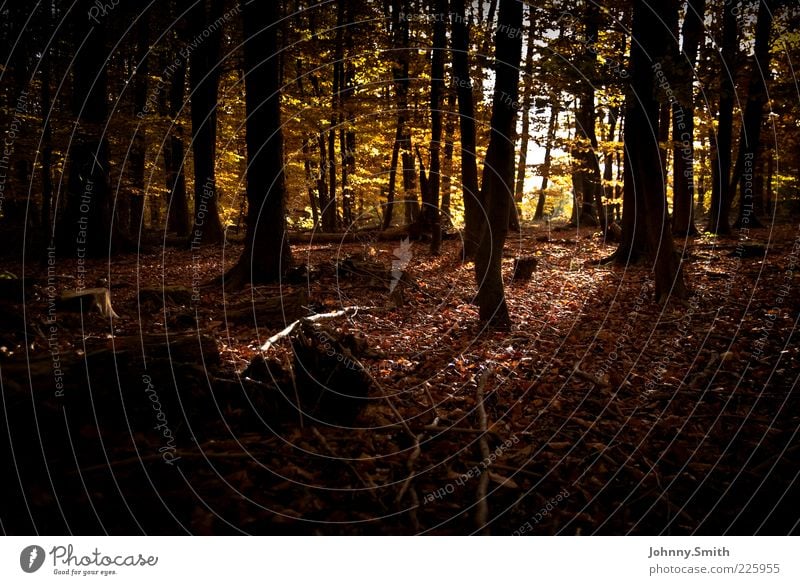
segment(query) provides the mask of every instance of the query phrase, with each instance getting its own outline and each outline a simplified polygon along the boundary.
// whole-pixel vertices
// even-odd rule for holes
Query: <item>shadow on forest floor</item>
[[[748,254],[737,239],[697,239],[686,248],[685,273],[692,294],[687,304],[655,305],[647,266],[595,266],[590,262],[614,250],[587,231],[546,232],[529,229],[507,243],[506,276],[516,255],[535,255],[539,261],[532,280],[506,288],[514,326],[506,333],[483,331],[477,323],[472,267],[458,264],[458,242],[448,240],[440,257],[430,257],[426,245],[384,241],[294,246],[294,259],[313,268],[287,283],[232,292],[191,286],[214,279],[240,254],[239,246],[193,252],[172,249],[86,265],[84,275],[74,260],[56,260],[52,267],[27,267],[24,313],[14,295],[0,305],[4,323],[0,353],[4,416],[12,441],[5,487],[18,495],[4,499],[2,522],[5,533],[179,533],[464,534],[485,531],[495,534],[718,534],[785,533],[797,530],[800,403],[796,387],[800,364],[794,335],[798,311],[798,233],[788,227],[751,232],[752,240],[766,245],[762,254]],[[316,424],[292,410],[292,381],[240,376],[265,342],[297,316],[345,308],[360,307],[346,316],[324,320],[324,334],[361,340],[361,363],[374,381],[367,407],[348,425]],[[77,275],[87,287],[109,287],[116,320],[95,311],[71,312],[51,304],[57,294],[74,287]],[[285,375],[293,356],[289,344],[279,340],[266,352],[267,362]],[[346,260],[352,266],[384,266],[387,278],[342,271]],[[403,262],[408,276],[388,291],[392,261]]]

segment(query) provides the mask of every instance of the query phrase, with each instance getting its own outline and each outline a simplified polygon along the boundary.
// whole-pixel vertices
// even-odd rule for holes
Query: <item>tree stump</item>
[[[513,267],[512,280],[514,282],[524,282],[530,280],[538,264],[538,259],[529,255],[528,257],[515,258]]]
[[[61,311],[70,312],[88,312],[95,309],[104,317],[110,317],[119,318],[112,308],[110,292],[107,288],[89,288],[86,289],[63,292],[56,300],[56,309]]]

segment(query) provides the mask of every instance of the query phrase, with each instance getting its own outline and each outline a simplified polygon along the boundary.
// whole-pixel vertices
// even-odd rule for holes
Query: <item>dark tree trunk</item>
[[[344,60],[344,40],[346,9],[346,0],[337,0],[337,20],[334,55],[331,113],[331,118],[328,131],[328,184],[329,190],[328,203],[323,212],[323,229],[327,232],[333,232],[337,230],[339,225],[339,216],[336,192],[337,184],[337,168],[335,152],[337,128],[342,121],[341,108]]]
[[[400,14],[405,15],[409,13],[408,0],[394,0],[392,12],[392,30],[394,42],[394,48],[397,54],[396,63],[392,70],[396,95],[397,109],[397,118],[395,138],[391,158],[387,202],[383,220],[383,228],[388,229],[391,225],[393,213],[397,179],[397,167],[400,156],[401,148],[405,145],[404,153],[409,150],[406,125],[408,109],[409,71],[409,25],[406,17],[400,18]]]
[[[536,220],[542,219],[544,215],[545,195],[549,180],[552,162],[552,148],[555,141],[558,126],[559,106],[556,102],[556,98],[554,96],[550,106],[550,118],[548,126],[545,148],[544,160],[542,167],[542,180],[534,218]]]
[[[613,150],[609,148],[604,155],[603,184],[603,189],[604,197],[608,200],[614,199],[614,191],[611,185],[613,178],[613,167],[615,155]],[[608,132],[606,136],[606,142],[611,143],[614,139],[616,131],[617,121],[619,116],[620,110],[619,106],[610,106],[608,113]]]
[[[683,25],[681,54],[676,62],[680,64],[681,77],[675,80],[677,91],[677,100],[673,105],[673,137],[674,147],[673,194],[673,233],[683,239],[697,234],[694,217],[694,107],[693,86],[694,70],[697,60],[699,45],[704,29],[705,0],[690,0],[687,5],[687,10]]]
[[[218,192],[216,184],[215,167],[217,113],[216,109],[220,70],[219,63],[220,53],[221,27],[211,25],[221,18],[223,11],[223,0],[200,0],[191,11],[192,38],[199,41],[190,58],[192,139],[194,162],[195,195],[194,224],[191,240],[192,245],[222,243],[223,232],[218,209]],[[205,31],[211,31],[206,38]]]
[[[769,77],[769,46],[775,0],[760,0],[756,27],[754,57],[749,82],[747,103],[745,108],[736,167],[740,170],[739,176],[733,176],[733,183],[740,178],[740,202],[736,227],[743,229],[761,227],[761,223],[756,214],[754,198],[754,175],[761,174],[758,163],[761,126],[763,119],[763,109],[767,99],[766,81]]]
[[[461,168],[465,222],[463,258],[474,258],[482,222],[482,214],[479,189],[476,156],[476,129],[473,90],[469,68],[469,32],[465,14],[465,0],[451,0],[452,14],[452,42],[453,76],[458,98],[461,148]]]
[[[502,31],[522,29],[522,4],[517,0],[500,0],[495,56],[495,83],[490,138],[483,173],[481,198],[485,205],[487,217],[482,226],[480,239],[475,259],[475,270],[478,287],[477,301],[481,320],[493,326],[507,329],[511,324],[506,302],[502,277],[502,255],[508,227],[509,215],[513,202],[514,164],[517,106],[519,91],[519,70],[522,43],[519,35],[509,35]]]
[[[679,261],[675,253],[668,217],[664,175],[655,171],[659,168],[661,155],[658,141],[653,129],[658,128],[660,107],[655,90],[657,83],[654,65],[664,63],[671,33],[667,25],[678,10],[677,0],[666,0],[658,4],[651,4],[644,0],[634,0],[633,35],[638,42],[632,42],[630,59],[632,72],[630,91],[626,101],[625,136],[625,179],[623,221],[623,240],[617,252],[617,259],[623,263],[643,249],[652,261],[655,275],[655,291],[657,302],[665,302],[672,296],[682,299],[687,296]]]
[[[316,180],[317,179],[312,169],[311,156],[311,140],[307,138],[303,142],[302,150],[303,154],[305,177],[310,209],[311,209],[314,230],[318,228],[319,220],[319,216],[317,200],[315,193],[317,187]]]
[[[444,128],[444,147],[443,151],[444,161],[442,165],[442,171],[441,220],[443,224],[448,226],[452,225],[450,214],[450,205],[453,163],[455,120],[454,112],[455,100],[455,92],[451,90],[448,93],[447,105],[445,113],[446,116]]]
[[[187,64],[185,59],[181,58],[175,60],[172,64],[167,66],[167,70],[171,75],[168,110],[170,125],[165,142],[163,155],[164,159],[167,197],[167,229],[182,237],[189,235],[190,227],[189,210],[186,191],[186,183],[184,166],[185,150],[181,127],[178,123],[178,118],[184,106],[184,99]]]
[[[440,199],[441,169],[441,160],[440,156],[442,135],[442,102],[444,90],[444,78],[445,54],[447,47],[447,24],[444,18],[437,18],[434,23],[431,71],[430,105],[431,113],[430,171],[428,189],[428,205],[424,211],[423,216],[428,215],[432,236],[430,249],[432,254],[439,254],[441,246],[441,220],[439,207]],[[437,0],[433,9],[440,15],[448,14],[448,0]]]
[[[575,191],[575,198],[580,207],[579,215],[576,223],[580,225],[596,225],[601,218],[602,198],[600,166],[596,155],[598,146],[596,134],[595,87],[597,56],[596,46],[599,26],[599,12],[596,4],[591,2],[586,5],[584,19],[585,26],[584,39],[584,50],[581,69],[582,73],[581,92],[578,97],[579,103],[575,116],[576,128],[575,140],[576,146],[573,150],[573,157],[578,166],[573,172]]]
[[[735,84],[738,36],[738,20],[739,6],[736,2],[723,5],[723,34],[720,71],[721,80],[717,131],[714,141],[716,160],[712,162],[712,190],[707,231],[718,234],[730,234],[729,218],[732,201],[729,184],[731,165],[733,111],[735,100]]]
[[[246,104],[246,138],[248,158],[247,173],[247,189],[248,209],[245,247],[238,262],[228,276],[233,287],[249,283],[275,282],[292,262],[285,224],[285,204],[286,190],[283,160],[283,140],[280,105],[280,74],[277,29],[280,14],[275,3],[256,4],[240,0],[243,18]]]
[[[41,223],[49,238],[53,233],[53,227],[51,223],[51,211],[53,187],[52,182],[52,131],[49,120],[51,114],[52,102],[50,85],[51,81],[51,53],[48,49],[42,56],[40,94],[42,117],[42,153],[41,162],[42,194]],[[47,10],[46,30],[51,31],[50,12]]]
[[[533,61],[534,53],[534,44],[531,39],[535,38],[536,30],[534,8],[529,5],[529,29],[524,68],[525,75],[522,102],[522,124],[519,155],[516,176],[516,181],[514,193],[514,204],[510,218],[510,228],[519,232],[522,215],[522,210],[521,206],[524,194],[524,185],[527,172],[527,154],[530,136],[530,112],[534,91]]]
[[[57,245],[59,254],[81,258],[108,256],[113,226],[110,187],[108,142],[103,133],[108,113],[107,102],[107,83],[105,27],[93,25],[86,17],[91,3],[87,0],[81,0],[71,12],[76,52],[73,69],[72,110],[78,124],[68,154],[68,177],[66,209],[58,224]]]
[[[126,214],[125,207],[121,205],[118,220],[120,229],[125,233],[134,236],[133,240],[137,241],[141,218],[134,215],[133,210],[143,206],[145,194],[145,156],[146,150],[145,133],[146,127],[142,124],[137,122],[130,149],[131,179],[132,190],[130,203]],[[140,16],[137,26],[137,40],[135,60],[136,74],[134,83],[133,116],[137,118],[139,113],[143,112],[147,99],[149,68],[149,19],[146,12]],[[134,202],[135,198],[142,201]],[[122,196],[127,199],[127,195]]]

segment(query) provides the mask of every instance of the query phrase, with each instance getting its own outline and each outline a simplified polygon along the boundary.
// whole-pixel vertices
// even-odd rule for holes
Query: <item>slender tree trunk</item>
[[[543,219],[546,194],[548,184],[551,171],[552,159],[552,148],[555,141],[558,126],[559,106],[554,95],[550,107],[550,117],[545,145],[545,150],[544,159],[542,167],[542,180],[534,218],[536,220]]]
[[[519,67],[523,43],[519,35],[505,34],[501,31],[522,30],[522,4],[517,0],[500,0],[495,56],[495,83],[490,138],[483,173],[481,198],[485,205],[487,217],[482,226],[480,239],[475,259],[475,271],[478,288],[477,300],[481,321],[500,328],[509,328],[510,321],[502,277],[502,262],[503,250],[508,228],[509,214],[513,204],[514,158],[516,127],[516,108],[519,92]]]
[[[247,181],[248,214],[245,247],[238,262],[227,276],[233,286],[277,281],[291,263],[291,256],[285,224],[285,204],[286,190],[283,160],[283,140],[280,105],[280,71],[277,30],[280,14],[276,3],[257,4],[241,0],[241,9],[244,25],[244,49],[246,105],[246,137],[248,158]]]
[[[53,187],[52,182],[52,131],[49,118],[52,113],[51,82],[51,53],[48,49],[42,56],[40,95],[42,114],[42,151],[41,162],[42,194],[41,223],[49,238],[53,235],[53,227],[51,223],[51,211]],[[51,19],[48,12],[46,30],[51,31]]]
[[[677,62],[686,67],[687,74],[675,81],[678,87],[677,100],[673,105],[673,137],[674,147],[673,194],[673,233],[683,239],[698,234],[694,221],[694,103],[693,88],[694,70],[697,60],[699,44],[704,28],[703,21],[705,13],[705,0],[690,0],[687,5],[687,9],[683,24],[681,53]]]
[[[445,113],[446,116],[444,128],[444,148],[443,153],[444,159],[442,168],[441,222],[447,226],[453,225],[450,214],[450,205],[453,164],[455,121],[454,111],[455,103],[455,90],[448,91],[447,105]]]
[[[135,126],[135,133],[131,143],[130,154],[132,193],[130,198],[123,196],[129,203],[126,214],[125,205],[119,206],[119,227],[125,234],[138,234],[142,218],[136,215],[133,211],[143,208],[145,193],[145,160],[146,150],[145,133],[146,127],[140,123]],[[135,60],[136,74],[134,85],[133,115],[134,119],[143,111],[147,99],[149,68],[149,19],[146,13],[141,16],[137,26],[137,40]]]
[[[311,139],[304,139],[302,148],[303,156],[306,185],[314,229],[317,229],[319,222],[319,217],[317,201],[315,191],[317,187],[316,178],[312,169],[311,158]]]
[[[717,132],[714,140],[715,144],[716,159],[712,164],[712,187],[711,204],[709,212],[708,231],[718,234],[730,234],[729,218],[732,200],[729,183],[731,163],[733,111],[735,100],[735,65],[738,41],[738,27],[737,16],[739,9],[737,2],[723,5],[723,34],[720,73],[721,81]]]
[[[223,232],[218,209],[218,192],[216,183],[215,168],[217,125],[217,99],[220,71],[219,65],[221,28],[209,26],[223,16],[223,0],[200,0],[191,11],[192,35],[201,40],[190,56],[192,139],[194,159],[194,205],[194,223],[191,244],[217,244],[223,241]],[[211,30],[207,37],[204,33]]]
[[[756,28],[754,52],[755,56],[750,76],[747,102],[744,113],[736,167],[742,169],[739,175],[740,183],[740,202],[736,227],[744,229],[762,227],[755,212],[754,191],[754,175],[761,173],[758,164],[761,127],[763,120],[763,109],[767,99],[766,81],[769,77],[769,45],[775,4],[775,0],[760,0]],[[733,181],[738,180],[735,175]]]
[[[452,14],[452,40],[453,76],[458,98],[461,148],[461,168],[465,222],[463,258],[470,259],[474,257],[480,232],[482,217],[476,157],[476,130],[473,91],[469,68],[469,33],[465,15],[465,0],[451,0]]]
[[[534,51],[534,45],[532,41],[536,33],[536,28],[533,5],[528,7],[529,20],[529,28],[525,59],[524,80],[522,103],[522,124],[519,155],[516,176],[516,181],[514,193],[514,204],[510,218],[510,228],[519,232],[522,215],[522,204],[524,193],[524,185],[527,172],[527,154],[530,137],[530,113],[534,91],[533,63]]]
[[[439,207],[440,201],[441,167],[441,160],[440,156],[442,135],[442,100],[444,91],[445,59],[445,53],[447,49],[447,24],[445,18],[437,18],[434,23],[432,56],[431,65],[431,82],[430,97],[431,119],[430,172],[428,189],[429,207],[425,210],[429,218],[432,235],[430,250],[432,254],[439,254],[441,246],[441,220]],[[435,0],[435,11],[441,15],[449,14],[448,0]]]
[[[177,123],[184,104],[185,84],[187,68],[187,63],[185,59],[181,58],[167,66],[166,72],[171,75],[167,113],[170,120],[170,125],[165,142],[163,154],[165,169],[167,200],[167,229],[182,237],[188,236],[190,229],[189,209],[186,190],[185,167],[185,149],[181,126]]]
[[[397,167],[401,149],[405,142],[408,104],[409,74],[409,25],[406,16],[409,12],[408,0],[393,0],[392,19],[392,30],[394,42],[394,48],[397,54],[395,64],[392,68],[397,107],[397,117],[395,138],[391,157],[387,203],[383,218],[383,228],[388,229],[392,222],[397,180]]]

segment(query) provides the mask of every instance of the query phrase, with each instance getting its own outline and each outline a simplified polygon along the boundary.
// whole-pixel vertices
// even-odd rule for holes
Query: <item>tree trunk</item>
[[[482,213],[479,189],[476,156],[476,130],[473,91],[469,68],[469,32],[465,14],[465,0],[451,0],[452,14],[452,43],[453,77],[457,92],[459,111],[461,151],[461,168],[465,222],[463,258],[470,259],[474,257],[482,223]]]
[[[546,139],[544,159],[542,167],[542,180],[534,218],[536,220],[542,219],[544,215],[545,195],[549,180],[551,170],[552,158],[552,148],[555,141],[558,126],[559,106],[556,102],[556,97],[554,96],[550,105],[550,117]]]
[[[134,83],[133,116],[138,117],[139,112],[143,112],[147,99],[149,68],[149,19],[147,13],[141,15],[137,27],[137,39],[135,59],[136,75]],[[145,161],[146,149],[145,134],[146,128],[142,123],[137,123],[134,136],[131,142],[130,150],[131,180],[132,193],[119,195],[125,198],[142,199],[142,203],[145,196]],[[125,234],[134,235],[134,240],[138,241],[140,223],[133,223],[137,218],[132,214],[132,210],[139,207],[129,200],[126,213],[125,206],[120,206],[118,201],[119,215],[118,219],[120,228]]]
[[[59,254],[81,258],[108,256],[113,224],[111,211],[108,142],[103,132],[107,117],[107,81],[105,27],[95,26],[86,18],[90,5],[89,0],[81,0],[70,14],[74,21],[74,39],[76,54],[73,68],[72,109],[78,125],[68,153],[68,177],[66,209],[58,224],[57,245]]]
[[[164,160],[167,197],[167,229],[182,237],[188,236],[190,228],[189,211],[186,190],[186,183],[184,166],[185,150],[181,127],[177,122],[184,105],[185,84],[187,65],[186,60],[182,58],[168,66],[166,70],[172,76],[169,93],[168,115],[170,120],[170,126],[165,140],[163,156]]]
[[[434,23],[431,71],[430,105],[431,113],[430,172],[428,190],[428,207],[422,215],[428,215],[432,234],[430,250],[432,254],[439,254],[441,246],[441,220],[439,206],[440,199],[441,165],[440,155],[442,135],[442,97],[444,92],[445,54],[447,47],[447,24],[444,18],[437,18]],[[434,8],[437,13],[443,15],[448,13],[448,0],[437,0]]]
[[[256,4],[241,0],[241,8],[244,25],[244,44],[246,107],[246,138],[248,158],[247,173],[247,188],[248,210],[245,247],[238,262],[228,275],[232,286],[277,281],[292,262],[285,224],[285,206],[286,190],[283,159],[283,140],[280,105],[280,74],[277,29],[280,14],[276,3]]]
[[[754,174],[761,174],[758,163],[760,136],[764,105],[767,100],[767,92],[766,81],[769,77],[769,46],[775,0],[760,0],[756,28],[754,56],[749,83],[747,102],[744,113],[736,167],[740,169],[740,202],[736,227],[744,229],[761,227],[761,223],[754,211]],[[734,176],[733,183],[738,177]]]
[[[455,122],[454,112],[455,100],[455,91],[451,89],[448,93],[447,105],[445,113],[446,117],[444,129],[444,161],[442,167],[441,220],[444,225],[448,226],[452,225],[452,221],[450,213],[450,206],[453,162]]]
[[[408,106],[409,72],[409,26],[408,21],[405,17],[401,18],[400,14],[408,14],[408,0],[394,0],[392,11],[392,30],[394,42],[394,48],[397,53],[397,58],[392,69],[397,105],[397,115],[396,130],[391,159],[386,209],[383,218],[383,228],[388,229],[392,222],[397,179],[397,167],[401,149],[405,141],[406,129],[405,129]]]
[[[730,234],[729,216],[732,202],[729,183],[731,164],[733,111],[735,98],[735,67],[738,45],[738,23],[739,5],[734,3],[723,5],[723,34],[720,71],[721,80],[717,131],[714,141],[716,160],[712,162],[712,190],[707,231],[718,234]]]
[[[535,38],[536,30],[534,8],[529,5],[529,26],[524,69],[525,77],[522,101],[522,124],[519,156],[516,175],[516,181],[514,193],[514,204],[510,218],[510,228],[519,232],[522,215],[521,206],[524,194],[524,185],[527,172],[527,154],[530,135],[530,111],[532,104],[534,89],[533,64],[534,44],[531,40]]]
[[[217,110],[217,99],[220,71],[219,67],[221,27],[211,25],[223,16],[223,0],[200,0],[191,11],[192,32],[194,40],[200,39],[190,56],[191,110],[193,140],[195,194],[194,225],[191,240],[192,246],[203,244],[217,244],[223,241],[223,232],[218,209],[218,192],[216,184],[215,169]]]
[[[508,328],[510,324],[502,277],[502,255],[508,227],[510,209],[513,204],[514,162],[517,104],[519,92],[519,70],[522,42],[519,35],[509,35],[502,31],[522,29],[522,4],[516,0],[501,0],[499,12],[495,54],[495,83],[490,137],[483,173],[481,198],[485,205],[487,217],[482,226],[480,239],[475,259],[475,271],[478,288],[477,300],[481,321],[500,328]]]
[[[625,148],[625,197],[623,215],[623,240],[618,251],[618,260],[624,262],[643,248],[653,262],[655,277],[655,291],[657,302],[665,302],[672,296],[682,299],[687,296],[679,261],[676,257],[668,218],[664,175],[653,170],[659,168],[661,155],[658,141],[652,130],[659,122],[660,105],[655,92],[657,81],[654,65],[664,63],[671,33],[667,25],[678,9],[677,0],[670,0],[651,5],[645,0],[634,0],[633,35],[639,41],[631,43],[631,86],[626,103]]]
[[[704,28],[703,21],[705,13],[705,0],[690,0],[687,5],[687,9],[683,24],[681,54],[676,62],[681,64],[679,71],[683,72],[682,76],[675,80],[677,91],[677,100],[673,105],[673,135],[674,151],[673,188],[673,220],[672,229],[674,234],[684,239],[697,234],[694,217],[694,106],[693,85],[694,71],[697,60],[699,44]]]

